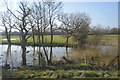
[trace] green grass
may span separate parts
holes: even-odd
[[[118,78],[118,71],[92,71],[86,70],[88,71],[78,70],[54,70],[56,71],[50,70],[20,70],[14,71],[4,70],[3,68],[2,72],[3,70],[3,78],[91,78],[89,77],[96,78]]]
[[[35,67],[31,66],[32,67],[26,66],[22,66],[20,67],[16,70],[12,70],[2,69],[2,77],[5,78],[45,78],[43,79],[47,78],[51,78],[55,79],[58,78],[56,79],[60,78],[58,79],[67,78],[75,78],[75,80],[81,78],[94,78],[96,79],[105,78],[100,80],[105,80],[103,79],[108,78],[112,80],[116,80],[120,79],[118,77],[118,72],[117,70],[111,71],[113,70],[103,70],[91,69],[90,67],[94,68],[94,66],[92,66],[84,64],[64,64],[66,65],[61,65],[53,66],[47,65],[46,68],[42,69],[38,69],[38,67]],[[35,69],[37,68],[37,70]]]
[[[60,44],[66,43],[66,38],[63,37],[65,36],[59,35],[54,35],[53,38],[53,43],[62,43]],[[52,38],[50,36],[46,36],[44,37],[45,43],[50,43],[51,42],[50,38]],[[69,40],[69,44],[74,44],[73,40],[72,42],[72,36]],[[28,42],[33,42],[32,38],[31,36],[28,40]],[[38,38],[37,40],[37,36],[34,37],[36,37],[35,42],[37,42]],[[40,39],[41,39],[41,38],[40,37]]]
[[[118,36],[120,36],[120,35],[102,35],[99,37],[100,36],[95,37],[94,35],[89,35],[88,37],[88,41],[92,43],[97,42],[95,43],[103,44],[116,45],[118,45]]]
[[[118,41],[118,35],[103,35],[100,37],[101,41],[99,43],[101,43],[101,44],[106,44],[106,43],[109,43],[109,44],[117,44]],[[53,43],[57,43],[57,44],[65,44],[66,43],[66,38],[65,39],[63,35],[55,35],[53,36]],[[94,42],[93,40],[95,39],[95,36],[94,35],[89,35],[87,41],[88,41],[88,43],[93,43]],[[13,38],[13,39],[16,38],[17,40],[12,40],[12,42],[20,42],[20,37],[19,36],[11,36],[11,38]],[[51,40],[50,40],[50,36],[49,35],[45,36],[44,40],[45,39],[45,43],[50,43]],[[69,39],[69,44],[76,44],[77,42],[73,41],[73,38],[72,37]],[[27,42],[32,43],[33,42],[32,37],[29,38]],[[35,36],[35,41],[37,43],[38,42],[37,36]],[[7,40],[2,40],[2,42],[7,42]],[[3,39],[7,38],[5,36],[2,36]],[[40,38],[41,39],[41,38]],[[98,42],[97,43],[98,43]]]

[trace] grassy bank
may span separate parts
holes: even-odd
[[[72,64],[71,66],[69,65],[64,65],[60,67],[62,68],[53,66],[47,66],[46,68],[40,69],[36,67],[37,68],[33,67],[23,66],[20,67],[16,70],[12,70],[2,69],[2,76],[3,80],[16,79],[23,79],[21,80],[26,79],[24,80],[28,79],[27,80],[39,79],[42,80],[40,79],[47,80],[49,79],[54,80],[52,79],[60,80],[58,79],[62,80],[64,79],[65,80],[69,80],[73,79],[77,80],[75,79],[81,80],[79,79],[86,80],[95,80],[93,79],[98,80],[119,80],[120,78],[118,76],[118,71],[116,70],[110,70],[104,69],[106,70],[100,70],[96,67],[95,66],[91,66],[91,69],[89,65],[78,65],[80,66]]]
[[[3,68],[3,78],[92,78],[90,77],[95,78],[99,78],[97,79],[102,78],[110,78],[114,80],[119,80],[118,75],[118,71],[95,71],[85,70],[87,71],[79,70],[20,70],[14,71],[4,70]]]
[[[41,69],[37,66],[22,66],[17,68],[17,70],[12,70],[2,69],[2,77],[5,78],[16,78],[14,79],[21,78],[26,78],[30,79],[39,78],[48,79],[46,78],[54,79],[58,79],[56,80],[64,78],[67,79],[65,78],[70,78],[70,80],[72,79],[76,79],[83,78],[81,79],[93,78],[102,80],[104,80],[99,78],[110,78],[105,80],[119,80],[118,75],[118,71],[116,70],[112,70],[108,68],[110,67],[104,68],[100,68],[99,66],[95,66],[83,64],[64,64],[62,65],[58,65],[54,66],[52,65],[48,65],[45,67]]]
[[[113,45],[117,45],[118,43],[118,35],[103,35],[99,37],[95,37],[94,35],[89,35],[87,39],[87,43],[90,44],[98,44]],[[53,39],[53,43],[55,44],[64,45],[65,46],[66,41],[66,37],[65,39],[63,35],[54,35]],[[11,36],[12,39],[16,39],[17,40],[12,40],[13,43],[20,43],[20,39],[19,36]],[[69,40],[69,43],[67,44],[71,45],[75,45],[78,43],[74,41],[72,36]],[[49,44],[50,42],[50,36],[45,36],[45,44]],[[27,42],[30,44],[34,44],[33,43],[32,37],[30,37]],[[38,42],[37,36],[35,36],[35,43],[38,44],[37,42]],[[7,43],[7,40],[2,40],[3,43]],[[2,39],[6,39],[5,36],[2,36]]]

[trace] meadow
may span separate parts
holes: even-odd
[[[117,45],[118,43],[118,36],[120,35],[104,35],[98,36],[92,35],[88,35],[87,42],[89,44],[98,44],[109,45],[107,44],[112,45]],[[53,38],[53,43],[56,44],[65,44],[66,42],[66,38],[62,35],[54,35]],[[11,39],[17,39],[15,40],[11,40],[11,42],[15,43],[19,43],[20,41],[20,36],[11,36]],[[76,40],[75,42],[73,37],[70,37],[69,40],[68,44],[71,45],[76,45],[77,44]],[[50,36],[48,35],[47,34],[44,38],[45,42],[43,43],[50,43]],[[29,43],[33,43],[33,40],[31,36],[27,41]],[[38,43],[38,39],[36,35],[35,38],[35,43]],[[7,43],[7,40],[2,40],[2,43]],[[2,36],[2,39],[6,39],[6,37],[4,36]]]

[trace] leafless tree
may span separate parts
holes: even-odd
[[[16,18],[16,23],[15,21],[16,24],[14,28],[18,30],[19,30],[19,32],[21,33],[21,37],[22,41],[21,39],[22,53],[22,65],[27,65],[26,62],[26,49],[27,41],[30,36],[27,36],[28,32],[34,27],[29,27],[28,24],[29,24],[28,17],[31,13],[31,11],[30,6],[29,8],[26,2],[20,2],[19,9],[21,10],[17,10],[17,11],[19,15],[16,14],[11,11],[11,8],[10,10],[8,6],[7,8],[12,15]]]
[[[76,13],[66,14],[68,13],[60,15],[58,19],[60,19],[58,20],[62,22],[62,25],[60,29],[64,31],[66,34],[65,33],[66,40],[66,44],[68,44],[68,39],[72,36],[74,36],[74,38],[78,43],[78,45],[83,44],[83,40],[84,42],[89,29],[90,19],[88,15],[84,13],[78,13],[74,14]]]
[[[52,61],[52,46],[51,48],[50,51],[50,61],[48,58],[48,53],[47,53],[45,48],[44,45],[45,40],[44,39],[44,33],[45,33],[47,28],[50,27],[51,36],[51,47],[52,45],[53,43],[53,27],[55,23],[54,23],[57,16],[57,13],[60,11],[61,7],[61,2],[57,3],[52,1],[53,2],[48,2],[42,1],[44,2],[40,2],[34,3],[35,8],[34,11],[35,17],[34,17],[36,20],[37,27],[38,29],[37,28],[39,35],[38,33],[39,38],[38,36],[39,40],[39,44],[40,42],[40,35],[41,33],[41,38],[42,38],[41,42],[43,46],[44,54],[45,52],[46,59],[48,63]]]
[[[73,30],[74,30],[73,35],[74,37],[77,41],[78,42],[78,46],[82,46],[86,43],[86,39],[89,31],[89,27],[91,20],[91,18],[85,13],[77,13],[76,15],[75,13],[73,20],[74,18],[73,27],[74,27]]]
[[[62,23],[59,28],[64,34],[64,36],[66,39],[66,44],[68,47],[68,42],[70,37],[72,36],[73,32],[73,27],[74,19],[73,21],[74,17],[73,19],[73,14],[69,14],[65,13],[66,14],[62,13],[64,14],[59,14],[58,20],[61,22],[62,22]]]
[[[47,20],[45,20],[45,11],[44,7],[45,7],[42,2],[35,2],[33,5],[33,11],[32,15],[35,25],[36,23],[35,27],[37,31],[38,41],[39,47],[40,47],[40,43],[41,44],[43,45],[43,49],[45,53],[46,59],[48,62],[48,56],[44,46],[44,36],[43,32],[44,33],[47,26],[45,23]],[[40,61],[44,61],[40,59],[43,59],[43,54],[44,53],[40,52],[40,48],[39,49],[39,53],[38,54],[39,58],[38,56],[39,62],[40,67],[42,67],[42,62]],[[42,39],[42,40],[39,39],[43,38]],[[42,38],[41,36],[42,34]]]
[[[32,34],[31,32],[32,35],[33,45],[35,45],[35,32],[36,34],[35,25],[36,25],[34,21],[34,18],[31,16],[33,15],[29,16],[28,20],[30,24],[29,25],[32,29],[31,28],[32,32],[31,30]]]
[[[33,6],[33,10],[31,11],[33,11],[32,15],[33,13],[32,17],[36,20],[34,21],[36,24],[36,28],[38,36],[38,41],[39,45],[41,42],[40,38],[41,30],[41,25],[42,21],[41,23],[42,15],[42,7],[41,2],[36,2],[38,3],[34,3]]]
[[[9,45],[11,42],[10,37],[11,31],[15,24],[13,22],[12,16],[9,11],[7,11],[2,14],[1,15],[2,21],[2,25],[5,29],[5,34]]]
[[[58,2],[50,1],[52,2],[43,2],[45,3],[47,16],[50,29],[51,37],[51,42],[50,53],[50,57],[49,62],[51,65],[52,61],[52,51],[53,37],[53,29],[56,18],[58,17],[57,14],[60,13],[60,12],[62,8],[62,3],[60,2],[56,3]]]

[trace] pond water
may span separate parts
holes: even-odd
[[[53,60],[59,60],[64,56],[74,58],[78,58],[82,59],[85,55],[88,58],[95,56],[100,56],[105,59],[101,59],[103,60],[108,59],[114,58],[117,54],[118,50],[117,46],[98,46],[96,47],[92,46],[90,47],[85,49],[77,48],[72,48],[68,47],[70,48],[62,47],[53,47],[53,54],[52,56]],[[10,47],[7,45],[0,45],[1,50],[0,51],[1,51],[0,54],[0,65],[4,65],[6,62],[7,60],[8,65],[9,63],[11,67],[12,66],[17,67],[21,65],[22,58],[21,57],[22,53],[21,55],[22,52],[21,47],[22,46],[12,45]],[[33,61],[34,63],[34,65],[38,65],[38,55],[39,47],[35,46],[37,47],[27,46],[26,49],[26,55],[27,61],[27,65],[33,65]],[[45,47],[48,52],[48,55],[50,51],[50,47]],[[43,50],[42,46],[40,49],[40,52],[44,53]]]

